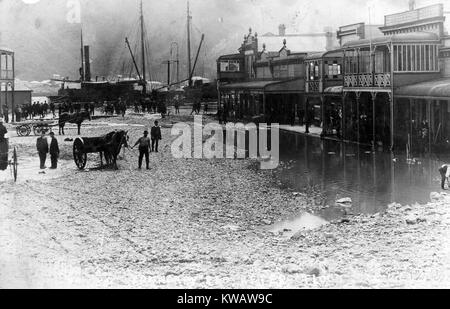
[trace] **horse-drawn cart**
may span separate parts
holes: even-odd
[[[29,136],[32,132],[37,136],[41,134],[41,133],[45,133],[46,134],[50,132],[52,127],[58,126],[59,125],[52,120],[41,120],[39,121],[34,121],[15,123],[14,124],[16,127],[16,131],[19,137],[20,136]]]
[[[82,138],[78,138],[74,141],[73,148],[73,155],[74,161],[79,170],[84,170],[87,163],[87,154],[92,153],[100,153],[101,165],[103,165],[103,157],[104,157],[107,165],[114,166],[117,170],[117,158],[122,147],[128,147],[128,136],[126,131],[118,131],[116,132],[112,132],[106,135],[100,137]]]
[[[11,169],[11,171],[14,181],[17,181],[18,163],[17,151],[15,147],[14,148],[12,154],[12,158],[13,159],[9,160],[9,144],[8,139],[4,139],[0,140],[0,171],[5,171],[8,167],[8,165]]]

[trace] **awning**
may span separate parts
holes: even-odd
[[[329,87],[324,90],[324,92],[325,94],[340,95],[343,93],[343,86],[332,86],[334,87]]]
[[[281,81],[276,81],[272,80],[268,81],[256,81],[223,85],[219,87],[219,91],[251,91],[263,93],[303,93],[305,90],[305,82],[303,78],[298,78],[294,79]]]
[[[223,91],[232,90],[250,90],[263,91],[266,86],[276,83],[277,82],[272,80],[270,81],[256,81],[241,83],[237,83],[224,85],[219,87],[220,91],[225,90]]]
[[[405,86],[399,87],[394,93],[394,97],[412,98],[423,99],[446,100],[450,100],[450,78],[441,78],[443,79],[434,80]]]

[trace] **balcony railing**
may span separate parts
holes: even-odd
[[[305,84],[307,84],[307,89],[306,89],[308,93],[318,93],[322,92],[322,82],[320,81],[309,81]]]
[[[375,87],[380,87],[382,88],[391,87],[391,74],[389,73],[384,73],[380,74],[375,74]]]
[[[347,88],[359,88],[357,87],[368,88],[372,87],[381,88],[391,87],[391,73],[384,73],[376,74],[366,73],[364,74],[352,74],[344,76],[344,86]]]
[[[14,77],[13,71],[11,70],[0,70],[0,79],[5,80],[12,80]]]

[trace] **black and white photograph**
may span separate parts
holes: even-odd
[[[275,291],[347,289],[449,289],[450,279],[450,0],[56,0],[0,0],[0,289],[90,289],[177,290],[171,304],[194,304],[206,307],[218,304],[278,304]],[[228,291],[219,297],[206,295],[219,290]]]

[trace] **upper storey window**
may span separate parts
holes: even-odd
[[[405,44],[403,45],[398,45],[394,46],[394,72],[439,72],[439,49],[438,45],[434,44]]]
[[[240,72],[240,62],[235,60],[222,60],[224,61],[220,61],[220,71],[223,72]]]

